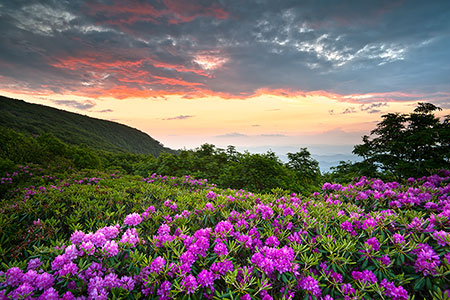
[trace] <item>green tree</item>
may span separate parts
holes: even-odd
[[[295,153],[287,153],[288,159],[287,167],[295,172],[297,177],[300,182],[309,185],[318,183],[321,175],[318,161],[311,157],[311,155],[307,148],[300,148],[300,151]]]
[[[397,178],[413,176],[419,176],[429,174],[428,170],[444,168],[449,168],[449,163],[448,158],[449,132],[448,117],[441,123],[440,119],[433,114],[442,109],[430,103],[419,103],[413,112],[409,114],[390,113],[382,116],[383,119],[371,133],[371,137],[367,136],[363,136],[363,143],[354,147],[353,153],[364,158],[363,163],[372,171],[378,169],[388,176],[390,175]],[[370,176],[374,174],[364,174]]]
[[[39,144],[32,137],[15,131],[4,127],[0,127],[0,155],[6,162],[10,161],[16,164],[22,164],[34,162],[41,163],[43,159],[47,159],[42,155],[42,150]]]
[[[360,162],[344,161],[340,161],[338,165],[330,168],[330,171],[324,174],[323,181],[330,182],[335,182],[343,184],[348,184],[360,178],[361,176],[380,177],[380,174],[377,173],[376,167],[372,164],[365,161]]]
[[[157,168],[157,173],[164,175],[172,176],[176,176],[178,175],[179,165],[179,161],[178,156],[168,153],[163,153],[158,157],[157,161],[158,169]]]
[[[101,169],[101,160],[99,156],[94,149],[90,148],[84,145],[80,147],[76,146],[75,145],[72,149],[73,153],[72,155],[73,161],[77,169]]]
[[[292,179],[290,176],[289,171],[273,152],[270,151],[264,154],[252,154],[248,152],[240,153],[236,154],[236,161],[231,161],[221,173],[220,180],[220,184],[225,187],[230,187],[239,189],[241,188],[256,192],[270,192],[271,189],[276,188],[289,189]]]
[[[36,140],[38,142],[42,149],[49,158],[51,157],[58,156],[62,156],[66,155],[68,149],[67,145],[57,138],[51,133],[44,133],[37,137]]]

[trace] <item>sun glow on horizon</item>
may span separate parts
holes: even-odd
[[[381,96],[372,94],[362,95],[339,95],[322,91],[312,92],[293,92],[277,90],[273,91],[265,90],[245,99],[239,98],[224,98],[212,95],[188,100],[181,95],[167,95],[163,98],[151,98],[133,97],[124,100],[105,96],[96,99],[73,95],[54,94],[50,95],[34,95],[0,91],[5,96],[54,107],[102,119],[106,119],[125,124],[143,131],[157,139],[165,145],[174,148],[195,147],[205,142],[217,144],[229,144],[255,146],[274,144],[289,144],[324,143],[328,144],[359,143],[361,134],[368,134],[379,120],[382,113],[394,111],[399,112],[410,112],[417,100],[410,101],[382,103],[378,102],[370,104],[354,102],[361,99],[365,100]],[[325,134],[326,138],[322,142],[314,138]],[[343,133],[348,133],[349,138],[343,138]]]

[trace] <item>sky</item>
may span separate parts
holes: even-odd
[[[204,143],[212,143],[220,147],[230,145],[256,152],[271,149],[280,154],[307,146],[316,155],[350,154],[353,146],[361,142],[361,136],[370,132],[387,112],[411,112],[418,102],[431,102],[443,108],[441,116],[450,114],[450,1],[407,1],[325,1],[252,0],[190,1],[165,0],[145,1],[86,1],[68,0],[40,1],[0,0],[0,94],[6,96],[126,124],[148,133],[166,146],[176,149],[196,147]]]

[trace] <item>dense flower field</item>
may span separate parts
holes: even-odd
[[[241,190],[221,190],[203,180],[189,178],[171,178],[154,175],[145,179],[117,174],[73,174],[67,177],[38,175],[41,186],[31,186],[12,189],[2,201],[0,238],[2,266],[0,274],[0,299],[217,299],[434,299],[449,299],[450,288],[450,172],[444,171],[438,175],[410,180],[403,185],[396,182],[385,183],[380,180],[363,178],[348,186],[326,183],[321,190],[307,197],[275,191],[271,194],[258,195]],[[2,177],[2,185],[13,185],[18,174]]]

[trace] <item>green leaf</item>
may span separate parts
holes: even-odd
[[[422,289],[425,283],[425,278],[422,278],[417,281],[416,282],[414,286],[414,290],[418,291]]]
[[[432,289],[432,283],[429,277],[427,277],[426,280],[426,286],[429,291],[433,290]]]
[[[365,259],[362,265],[362,269],[364,270],[367,266],[368,264],[368,259]]]

